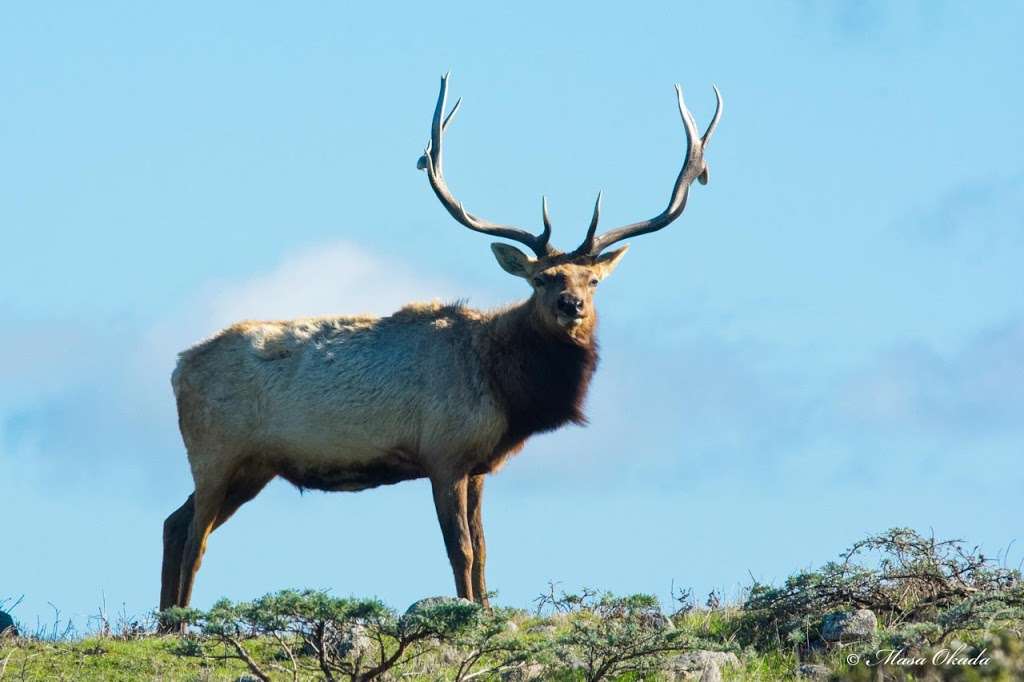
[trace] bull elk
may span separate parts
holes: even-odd
[[[533,257],[504,242],[490,244],[499,266],[533,288],[528,300],[493,311],[476,310],[460,304],[411,304],[386,317],[327,316],[284,321],[241,321],[182,353],[171,379],[195,490],[165,521],[160,607],[187,606],[209,535],[278,475],[299,487],[333,491],[354,491],[428,477],[458,596],[486,604],[485,547],[481,508],[485,475],[496,471],[534,434],[585,421],[582,406],[598,358],[595,337],[596,315],[592,301],[597,284],[614,270],[628,247],[605,251],[622,240],[662,229],[682,215],[692,181],[708,182],[704,151],[720,118],[723,103],[716,87],[716,113],[702,137],[677,85],[678,106],[687,140],[686,156],[665,210],[657,216],[597,235],[600,194],[583,243],[568,253],[550,245],[551,223],[543,201],[543,230],[537,236],[520,228],[492,223],[468,212],[449,190],[443,174],[443,138],[462,100],[445,116],[448,75],[442,77],[428,144],[418,163],[436,196],[452,218],[471,230],[526,245]]]

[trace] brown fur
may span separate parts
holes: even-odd
[[[494,392],[505,410],[507,426],[495,451],[496,459],[518,450],[530,435],[552,430],[571,422],[582,424],[586,421],[583,406],[591,377],[598,363],[597,345],[592,335],[581,339],[568,339],[562,334],[538,327],[528,314],[528,309],[522,309],[520,319],[511,319],[504,335],[493,339],[492,360],[489,377]]]

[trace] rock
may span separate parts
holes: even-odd
[[[704,669],[699,679],[702,682],[722,682],[722,675],[718,664],[713,661],[710,661]]]
[[[795,672],[798,679],[804,679],[822,681],[830,679],[831,675],[830,669],[826,665],[816,664],[804,663],[799,665]]]
[[[440,596],[423,598],[415,602],[406,609],[405,616],[412,616],[426,609],[443,604],[463,602],[473,604],[470,600],[463,598]]]
[[[354,622],[343,623],[340,627],[330,626],[325,638],[329,656],[336,656],[340,658],[357,657],[371,650],[376,643],[371,637],[368,629],[364,623]],[[301,656],[317,657],[317,650],[311,641],[304,639],[297,653]],[[279,660],[288,660],[288,655],[283,651],[279,651]]]
[[[714,667],[715,671],[708,674],[713,675],[717,673],[719,677],[710,679],[720,679],[720,669],[724,667],[737,667],[741,664],[735,653],[704,650],[697,650],[681,654],[669,662],[668,667],[672,675],[672,679],[676,681],[687,680],[700,680],[708,668]]]
[[[501,676],[502,682],[531,682],[542,678],[544,671],[544,665],[534,662],[532,663],[526,663],[511,669],[503,672]]]
[[[357,657],[372,649],[374,643],[367,631],[365,625],[358,623],[351,623],[342,627],[338,633],[337,643],[335,648],[338,656],[343,657]]]
[[[855,611],[826,614],[823,618],[821,632],[822,637],[825,641],[834,642],[869,639],[874,635],[877,625],[876,615],[868,609],[860,609]]]
[[[253,675],[249,674],[243,674],[235,679],[234,682],[260,682],[259,678]]]
[[[7,635],[12,635],[17,636],[18,633],[12,616],[4,611],[0,611],[0,636]]]
[[[404,629],[414,628],[418,628],[424,625],[423,617],[425,613],[436,607],[444,605],[453,605],[457,604],[466,605],[479,609],[479,605],[472,601],[464,598],[448,597],[443,596],[425,598],[417,601],[410,605],[405,612],[399,619],[399,626]]]
[[[519,631],[519,626],[513,621],[510,620],[506,622],[505,627],[506,631],[514,633]]]

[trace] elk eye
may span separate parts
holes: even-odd
[[[594,278],[590,280],[590,286],[597,286],[599,282],[600,281],[596,278]]]

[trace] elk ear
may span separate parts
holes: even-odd
[[[532,275],[533,266],[537,262],[518,249],[510,245],[502,243],[492,243],[491,248],[499,265],[510,274],[528,279]]]
[[[629,247],[627,244],[617,249],[597,256],[594,261],[594,266],[598,271],[601,280],[611,274],[627,251]]]

